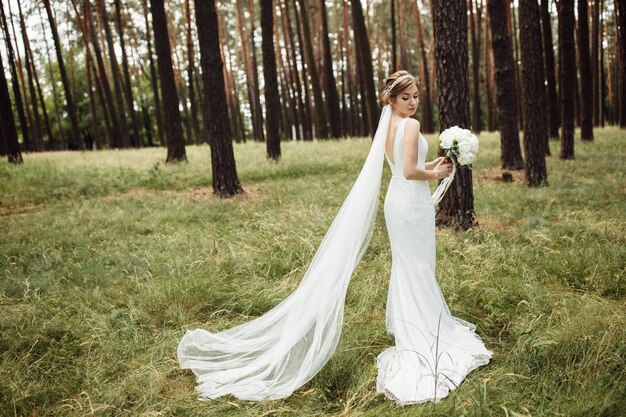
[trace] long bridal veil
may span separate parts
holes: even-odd
[[[179,343],[178,358],[182,368],[191,369],[197,377],[197,389],[202,400],[231,394],[241,399],[252,400],[275,399],[286,397],[311,379],[327,362],[335,350],[340,336],[346,292],[350,278],[370,242],[377,210],[384,158],[384,146],[392,113],[388,104],[383,108],[369,154],[357,179],[321,243],[298,288],[282,302],[265,314],[251,321],[219,333],[213,333],[200,329],[188,331]]]

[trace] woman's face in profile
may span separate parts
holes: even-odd
[[[394,102],[394,109],[399,113],[404,115],[411,116],[416,113],[419,102],[417,85],[416,87],[413,83],[412,86],[401,93],[397,96]]]

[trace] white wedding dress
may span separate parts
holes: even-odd
[[[392,174],[385,199],[384,214],[392,252],[391,278],[386,309],[386,329],[395,336],[396,345],[385,350],[378,357],[377,391],[403,405],[433,400],[438,401],[459,385],[470,371],[489,362],[491,354],[474,332],[475,326],[451,315],[435,278],[435,212],[427,181],[407,180],[403,174],[404,129],[407,119],[403,119],[398,125],[393,144],[393,161],[386,155]],[[424,169],[428,143],[420,133],[418,145],[418,167]]]
[[[368,157],[352,188],[328,230],[296,290],[267,313],[241,325],[216,333],[202,329],[188,330],[179,343],[177,353],[181,368],[190,369],[195,373],[200,399],[205,400],[231,395],[244,400],[284,399],[316,375],[333,355],[340,337],[346,293],[351,276],[368,246],[372,235],[378,205],[384,159],[384,148],[392,113],[390,106],[384,106]],[[393,255],[392,275],[387,310],[387,326],[395,335],[397,346],[385,350],[378,358],[379,373],[377,383],[378,390],[402,404],[406,404],[439,399],[461,382],[467,373],[478,366],[487,363],[491,354],[473,332],[473,326],[451,316],[435,279],[435,246],[434,209],[426,182],[403,180],[401,162],[392,168],[394,173],[385,202],[385,214]],[[402,142],[400,129],[395,146],[394,159],[401,161]],[[420,164],[424,164],[426,141],[420,137]]]

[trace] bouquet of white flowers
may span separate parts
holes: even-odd
[[[475,157],[478,150],[478,138],[468,130],[454,126],[445,130],[440,134],[439,139],[441,148],[447,151],[446,155],[451,158],[456,160],[460,167],[471,169],[471,165]],[[456,172],[456,164],[453,164],[453,170],[449,176],[444,178],[432,195],[432,200],[434,205],[438,204],[449,187],[453,180]]]
[[[447,156],[454,157],[460,166],[466,168],[471,169],[471,165],[478,150],[478,138],[468,130],[453,126],[443,131],[439,136],[440,146],[447,151]]]

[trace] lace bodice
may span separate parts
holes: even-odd
[[[394,177],[400,177],[404,178],[403,169],[404,132],[406,123],[408,119],[407,117],[398,123],[393,146],[393,157],[394,163],[392,163],[385,151],[386,158]],[[419,134],[418,149],[418,156],[417,167],[423,169],[425,168],[425,161],[428,150],[428,143],[421,133]]]

